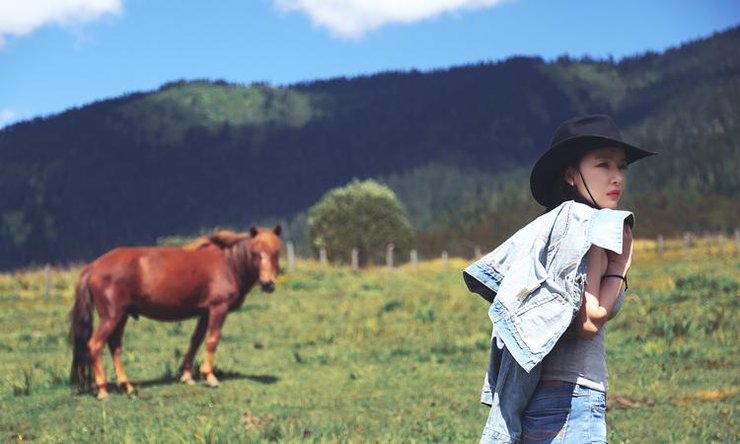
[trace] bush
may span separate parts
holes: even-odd
[[[308,223],[309,239],[315,251],[325,248],[329,257],[333,260],[350,261],[352,248],[358,248],[359,258],[360,266],[370,263],[380,263],[384,261],[387,246],[392,243],[398,253],[408,252],[412,244],[413,232],[406,210],[393,192],[388,188],[372,180],[354,181],[344,187],[336,188],[324,195],[321,200],[309,210]]]

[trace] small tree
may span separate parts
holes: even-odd
[[[413,230],[405,209],[392,190],[372,180],[362,181],[356,180],[345,186],[333,189],[326,193],[319,202],[309,209],[308,222],[308,232],[311,245],[317,251],[324,247],[330,258],[349,261],[352,249],[357,248],[359,252],[359,264],[378,263],[384,261],[387,244],[393,243],[396,251],[402,253],[408,251],[412,244]]]

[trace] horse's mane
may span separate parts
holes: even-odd
[[[248,243],[242,242],[253,237],[248,233],[240,233],[228,230],[216,230],[210,234],[202,236],[187,244],[182,247],[184,250],[194,251],[211,246],[215,246],[223,250],[229,267],[234,275],[240,283],[240,287],[244,288],[249,278],[249,271],[247,267],[249,254]]]
[[[224,250],[228,249],[240,242],[250,237],[245,233],[239,233],[227,230],[218,230],[220,231],[215,231],[209,235],[202,236],[187,244],[182,247],[183,249],[192,251],[212,245],[214,245]]]

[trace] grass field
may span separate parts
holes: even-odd
[[[124,363],[139,392],[133,399],[119,393],[100,403],[92,396],[73,396],[67,384],[71,356],[67,342],[68,316],[77,269],[51,269],[48,290],[43,269],[0,274],[0,441],[127,443],[360,442],[476,442],[488,412],[477,401],[487,359],[490,325],[484,300],[466,291],[460,273],[468,260],[451,260],[445,265],[438,261],[421,263],[418,268],[382,269],[355,272],[347,268],[322,268],[314,262],[299,262],[296,271],[281,276],[275,294],[252,293],[240,311],[230,314],[215,361],[223,384],[219,389],[176,384],[176,372],[196,322],[161,323],[145,319],[129,322],[124,340]],[[740,432],[736,417],[739,389],[738,327],[737,311],[740,292],[740,259],[730,246],[709,256],[701,245],[688,252],[670,243],[660,259],[649,242],[638,243],[628,298],[619,316],[610,323],[608,339],[610,378],[609,440],[613,443],[682,443],[739,442]],[[111,360],[105,357],[109,377],[114,376]]]

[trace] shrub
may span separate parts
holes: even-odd
[[[334,260],[349,261],[352,249],[357,248],[359,254],[358,259],[361,266],[370,263],[380,263],[384,261],[387,245],[393,244],[397,252],[407,252],[412,243],[413,231],[406,210],[393,192],[388,188],[372,180],[354,181],[344,187],[336,188],[324,195],[322,199],[309,210],[308,223],[309,239],[315,251],[325,248],[329,257]]]

